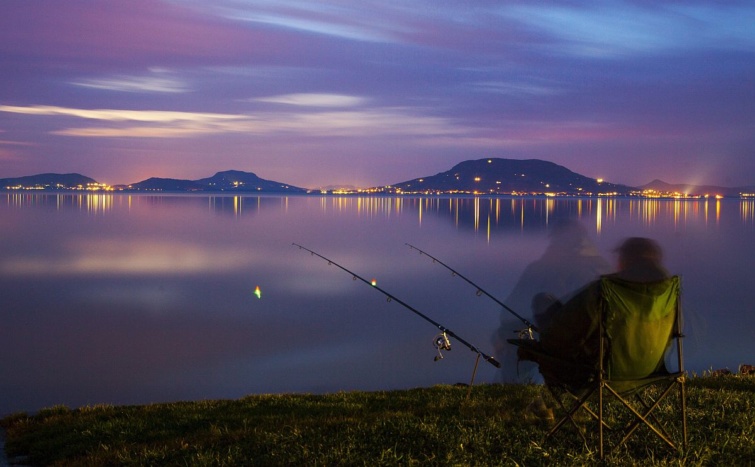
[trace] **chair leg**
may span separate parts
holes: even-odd
[[[560,395],[556,393],[555,389],[549,386],[546,386],[554,399],[564,414],[548,432],[546,435],[546,439],[550,437],[562,427],[568,420],[582,439],[585,446],[588,446],[587,440],[576,422],[573,418],[574,413],[581,408],[587,399],[591,396],[595,389],[590,390],[580,398],[575,397],[575,396],[567,391],[565,391],[570,397],[574,398],[576,402],[574,402],[571,408],[567,408]],[[587,410],[592,414],[592,411]]]
[[[545,438],[548,439],[559,430],[562,426],[568,422],[572,425],[577,433],[581,438],[585,447],[590,448],[587,438],[573,416],[580,410],[586,411],[592,419],[599,423],[600,426],[611,431],[612,428],[601,416],[590,408],[587,402],[599,387],[596,385],[587,390],[580,398],[565,388],[561,390],[563,391],[560,395],[554,387],[546,385],[549,392],[558,405],[563,415],[548,432]],[[571,399],[572,405],[569,407],[563,402],[565,398]]]
[[[548,388],[552,396],[564,412],[571,412],[566,407],[561,400],[561,397],[554,389]],[[587,403],[583,403],[577,406],[586,412],[597,422],[599,417],[590,407]],[[580,402],[580,397],[571,392],[567,390],[564,390],[565,395],[569,396],[574,402]],[[603,422],[603,425],[610,430],[611,428],[607,423]],[[589,398],[595,390],[594,389],[586,396]],[[577,410],[571,411],[573,416],[577,411]]]
[[[599,436],[599,457],[602,461],[604,458],[604,448],[603,425],[603,417],[604,411],[603,402],[603,394],[605,387],[605,383],[601,380],[599,384],[598,392],[599,408],[598,412],[599,416],[598,422]]]
[[[607,388],[628,410],[634,414],[636,418],[621,441],[613,447],[616,449],[627,441],[638,427],[640,423],[643,423],[655,433],[673,449],[677,449],[676,445],[672,442],[666,434],[660,430],[654,424],[650,423],[647,419],[659,404],[662,399],[668,394],[675,384],[675,382],[668,387],[666,389],[661,396],[657,399],[653,405],[648,408],[644,414],[637,411],[635,407],[623,398],[619,393],[609,386]]]
[[[549,392],[563,414],[545,436],[546,440],[552,436],[567,423],[572,425],[582,440],[585,447],[590,450],[590,443],[573,416],[583,408],[592,418],[598,422],[598,430],[599,454],[601,460],[608,453],[615,451],[628,441],[638,428],[644,424],[672,449],[679,451],[678,445],[673,441],[671,436],[654,412],[675,387],[679,384],[682,422],[682,446],[686,452],[687,446],[686,402],[685,388],[683,379],[676,379],[662,389],[661,394],[654,401],[651,397],[648,401],[638,394],[633,394],[636,399],[635,404],[625,398],[608,383],[595,384],[579,397],[565,388],[545,385]],[[612,443],[607,453],[605,448],[605,429],[612,430],[611,426],[604,420],[605,398],[607,394],[614,396],[634,417],[623,429],[624,436],[617,444]],[[589,408],[588,401],[597,392],[597,413]],[[605,389],[609,393],[604,394]]]
[[[646,411],[647,417],[651,418],[653,422],[663,433],[667,437],[671,438],[671,436],[665,429],[660,421],[655,415],[655,413],[652,413],[655,407],[651,408],[651,407],[639,394],[635,394],[635,398],[638,402]],[[660,404],[660,398],[658,402]]]
[[[680,387],[681,412],[682,420],[682,438],[683,452],[687,453],[688,443],[687,420],[686,415],[687,410],[686,401],[685,376],[684,375],[676,379]]]

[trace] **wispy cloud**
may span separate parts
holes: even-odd
[[[238,133],[263,135],[286,133],[309,137],[328,136],[354,137],[358,136],[395,135],[430,136],[460,134],[467,131],[445,118],[424,115],[409,107],[305,112],[261,112],[254,114],[227,114],[137,110],[97,109],[93,110],[47,106],[32,106],[28,107],[0,105],[0,112],[6,112],[39,116],[51,116],[72,117],[99,121],[110,126],[72,127],[51,131],[52,134],[67,136],[92,137],[174,138],[209,134]],[[312,99],[305,98],[306,105],[314,105]],[[321,100],[333,104],[332,97]],[[345,99],[353,104],[356,100]]]
[[[703,6],[659,3],[596,2],[588,8],[580,4],[567,5],[526,3],[499,8],[499,14],[523,24],[534,30],[544,31],[558,41],[545,43],[549,47],[555,47],[572,54],[607,58],[629,54],[655,53],[702,47],[745,48],[751,50],[755,47],[755,36],[752,25],[755,20],[755,7],[742,5]]]
[[[228,19],[271,26],[303,32],[330,36],[343,39],[372,42],[395,42],[399,36],[398,32],[404,27],[400,21],[386,21],[384,16],[391,8],[383,2],[372,6],[367,2],[352,3],[348,2],[317,2],[294,0],[267,1],[263,0],[251,3],[239,2],[226,2],[220,7],[213,5],[207,6]]]
[[[337,94],[325,94],[300,93],[296,94],[290,94],[258,98],[253,101],[309,107],[354,107],[366,103],[367,99],[361,97]]]
[[[502,81],[486,81],[484,82],[473,83],[474,87],[483,91],[499,94],[513,96],[522,96],[526,97],[537,96],[548,96],[558,94],[563,91],[554,86],[543,85],[532,82]]]
[[[223,133],[219,129],[204,125],[188,125],[180,124],[172,127],[164,126],[157,126],[153,127],[141,126],[127,126],[116,128],[95,128],[91,127],[75,128],[70,128],[51,131],[51,134],[62,136],[81,137],[110,138],[177,138],[190,137],[215,133]]]
[[[31,142],[21,141],[6,140],[0,139],[0,145],[21,146],[36,146],[36,143]],[[0,133],[4,132],[0,130]]]
[[[171,122],[189,121],[198,122],[229,120],[241,118],[244,116],[228,114],[167,111],[110,109],[83,109],[52,106],[14,106],[0,105],[0,112],[47,116],[68,116],[94,120],[113,121]]]
[[[16,160],[18,159],[18,155],[10,151],[0,148],[0,161],[11,161]]]
[[[72,85],[88,88],[120,92],[141,93],[184,93],[190,90],[188,86],[182,81],[174,78],[162,76],[128,76],[123,75],[119,76],[79,79],[71,82]]]

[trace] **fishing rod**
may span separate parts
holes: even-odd
[[[539,332],[539,329],[531,322],[517,313],[509,307],[475,283],[437,258],[411,244],[407,243],[406,244],[409,248],[418,251],[420,255],[424,255],[432,259],[434,263],[437,263],[451,271],[453,276],[457,276],[465,281],[477,289],[476,296],[485,295],[494,301],[521,321],[527,326],[527,329],[523,331],[531,335],[530,329]]]
[[[435,357],[436,361],[443,358],[441,350],[451,350],[451,345],[449,337],[453,338],[477,354],[477,362],[481,357],[488,362],[498,368],[502,365],[493,357],[484,353],[480,349],[463,339],[452,331],[388,292],[379,287],[376,281],[369,281],[341,265],[326,257],[310,249],[296,243],[292,243],[292,245],[324,260],[330,265],[333,265],[351,275],[354,280],[359,280],[370,286],[388,297],[388,301],[395,301],[425,320],[437,327],[441,332],[434,340],[434,344],[440,355]],[[477,367],[476,362],[472,378],[473,382]]]

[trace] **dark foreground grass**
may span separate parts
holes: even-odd
[[[252,396],[237,400],[186,402],[140,406],[93,406],[73,410],[63,407],[48,408],[33,416],[13,415],[1,420],[7,434],[7,457],[25,465],[430,465],[581,465],[596,462],[597,453],[585,448],[574,432],[566,432],[547,442],[542,440],[549,423],[532,416],[526,408],[532,400],[545,394],[541,385],[483,385],[474,387],[468,400],[466,388],[448,386],[385,392],[355,392],[320,395],[293,394]],[[691,378],[688,382],[689,449],[684,453],[671,452],[642,430],[636,440],[606,460],[613,465],[749,465],[755,457],[755,377],[731,376]],[[664,421],[673,409],[664,407],[658,416]]]

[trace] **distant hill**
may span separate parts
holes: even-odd
[[[583,195],[606,193],[627,194],[637,189],[628,186],[604,182],[575,173],[564,167],[551,162],[533,159],[527,160],[489,158],[462,162],[445,172],[394,184],[388,187],[388,191],[408,193],[432,193],[436,192],[453,193],[503,194],[516,193],[549,193]]]
[[[216,172],[212,177],[195,180],[187,180],[160,178],[152,178],[136,183],[131,184],[122,189],[128,191],[151,191],[174,192],[228,192],[307,193],[305,189],[279,182],[262,179],[253,173],[234,170]]]
[[[110,187],[99,183],[93,179],[79,174],[59,174],[51,173],[20,177],[0,179],[0,190],[30,189],[45,190],[58,190],[112,189],[118,191],[184,192],[244,192],[267,193],[305,193],[309,190],[280,182],[262,179],[253,173],[233,170],[216,173],[213,177],[196,180],[189,180],[153,177],[139,182],[127,185],[117,185]]]
[[[35,187],[41,189],[57,189],[80,186],[85,187],[89,184],[97,184],[95,180],[77,173],[62,174],[48,173],[35,175],[11,178],[0,179],[0,188],[4,189],[21,186],[30,188]]]
[[[755,194],[755,187],[738,187],[698,186],[683,184],[671,184],[657,180],[640,187],[631,187],[586,177],[554,163],[537,159],[523,160],[496,158],[463,161],[447,171],[386,186],[360,190],[354,187],[334,186],[311,190],[276,181],[262,179],[253,173],[235,170],[221,171],[210,177],[197,180],[189,180],[153,177],[133,184],[109,187],[81,174],[58,174],[50,173],[21,177],[0,179],[0,190],[32,189],[48,191],[102,189],[132,192],[164,192],[168,193],[199,192],[295,194],[330,192],[413,194],[548,194],[589,196],[598,194],[629,195],[639,195],[646,190],[655,190],[657,196],[671,197],[680,194],[691,196],[718,195],[729,197],[739,197],[742,193]]]
[[[186,180],[151,178],[144,181],[128,185],[125,190],[132,191],[194,192],[230,192],[307,193],[305,189],[279,182],[262,179],[253,173],[234,170],[230,170],[217,173],[212,177],[195,180]]]
[[[262,179],[253,173],[234,170],[230,170],[216,173],[213,177],[197,180],[196,183],[204,185],[208,187],[212,190],[235,191],[254,191],[277,192],[306,192],[307,190],[280,182]]]
[[[193,181],[187,180],[164,178],[158,178],[154,177],[128,186],[128,190],[147,191],[187,192],[204,191],[206,186]]]
[[[713,196],[717,195],[726,196],[739,196],[743,193],[755,193],[755,186],[745,187],[726,187],[707,185],[675,184],[670,184],[657,179],[639,188],[642,190],[654,190],[663,193],[680,193],[690,195],[696,195],[701,196],[708,195]]]
[[[356,186],[352,185],[328,185],[326,186],[321,186],[317,188],[317,191],[322,192],[357,192],[360,188]]]

